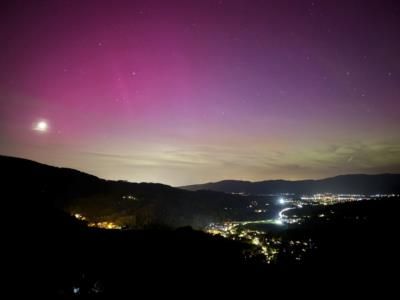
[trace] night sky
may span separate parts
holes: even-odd
[[[289,179],[319,178],[348,173],[400,172],[400,1],[368,1],[268,0],[130,1],[39,1],[1,1],[0,9],[0,154],[27,158],[54,165],[75,168],[104,178],[159,182],[174,185],[180,185],[227,179],[263,180],[280,178]]]

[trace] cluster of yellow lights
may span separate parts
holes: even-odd
[[[273,239],[269,241],[265,240],[261,238],[263,233],[258,231],[252,230],[239,230],[239,223],[231,223],[227,222],[223,224],[214,224],[210,227],[206,229],[206,232],[213,235],[218,235],[235,240],[238,238],[245,240],[255,246],[261,254],[265,257],[265,262],[269,263],[273,262],[276,258],[278,253],[278,249],[276,249],[277,244],[280,244],[280,241]]]
[[[93,227],[105,229],[122,229],[122,227],[112,222],[108,222],[105,221],[101,222],[93,222],[88,224],[89,227]]]
[[[222,235],[223,233],[222,231],[215,229],[208,229],[206,232],[213,235]]]
[[[73,215],[76,219],[80,220],[85,221],[86,219],[87,218],[82,215],[78,213],[76,213]]]
[[[106,229],[122,229],[122,227],[112,222],[102,221],[104,222],[92,222],[88,223],[88,226],[91,227]],[[71,215],[79,220],[86,221],[87,221],[87,218],[81,214],[79,213],[75,213]]]

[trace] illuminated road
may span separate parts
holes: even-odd
[[[277,221],[276,219],[266,219],[268,220],[263,220],[247,221],[240,222],[236,222],[234,223],[240,225],[257,224],[271,224],[280,225]]]
[[[234,221],[229,223],[232,225],[232,228],[235,228],[240,225],[260,224],[268,224],[279,225],[281,226],[286,224],[284,223],[288,223],[288,218],[283,214],[287,211],[294,209],[299,208],[299,206],[292,206],[290,207],[286,207],[279,211],[278,216],[277,218],[273,219],[254,220],[250,221]]]
[[[278,218],[274,219],[270,219],[253,221],[235,222],[237,225],[242,224],[240,225],[257,224],[268,224],[283,225],[283,224],[287,218],[284,214],[287,211],[298,208],[299,207],[287,207],[278,212]]]
[[[288,207],[290,208],[285,208],[280,211],[278,215],[280,220],[284,220],[282,219],[287,217],[283,214],[283,213],[290,210],[297,208],[298,207]]]

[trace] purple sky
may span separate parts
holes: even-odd
[[[304,1],[298,0],[260,1],[252,0],[150,1],[55,1],[2,1],[0,7],[0,153],[27,158],[54,165],[76,168],[105,178],[160,182],[175,185],[205,182],[230,178],[254,180],[277,178],[295,179],[324,177],[346,173],[400,172],[400,1]],[[33,130],[40,120],[49,124],[45,132]]]

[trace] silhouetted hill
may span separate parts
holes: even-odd
[[[344,175],[318,180],[286,181],[288,180],[274,180],[255,182],[232,180],[226,180],[218,182],[185,186],[180,188],[193,191],[202,190],[209,190],[230,193],[263,194],[288,193],[302,194],[321,193],[358,193],[362,194],[393,193],[400,193],[400,174],[387,174],[371,175],[357,174],[355,175]]]
[[[174,227],[188,226],[201,227],[213,221],[223,220],[233,216],[231,211],[224,211],[223,207],[234,207],[239,211],[247,205],[248,199],[239,196],[210,191],[193,192],[165,185],[152,183],[132,183],[124,181],[116,181],[106,180],[72,169],[54,167],[28,160],[12,157],[0,156],[1,171],[6,175],[3,184],[3,192],[10,198],[15,196],[19,200],[5,202],[14,206],[15,211],[19,214],[23,211],[45,209],[52,207],[63,210],[71,214],[78,213],[84,216],[91,221],[112,221],[121,225],[138,228],[154,224],[162,224]]]
[[[50,295],[52,299],[89,298],[112,299],[127,295],[133,296],[144,292],[148,293],[147,284],[159,285],[168,283],[174,286],[186,279],[190,282],[195,275],[201,276],[202,272],[216,273],[230,268],[239,272],[250,259],[243,257],[243,252],[253,250],[251,245],[212,236],[186,227],[175,229],[170,227],[192,222],[196,213],[212,218],[217,216],[212,213],[214,202],[220,205],[224,202],[242,202],[240,197],[232,197],[223,193],[207,192],[194,193],[159,184],[138,184],[119,181],[108,181],[75,170],[53,167],[28,160],[9,157],[0,156],[1,169],[3,174],[1,189],[4,230],[3,239],[5,253],[2,256],[10,262],[4,270],[10,283],[8,289],[13,296],[23,293],[29,295]],[[85,221],[81,221],[71,216],[71,209],[79,209],[95,218],[99,212],[109,211],[114,221],[126,214],[151,215],[151,221],[165,223],[172,226],[152,226],[150,222],[144,230],[108,230],[88,227]],[[125,203],[119,201],[122,195],[134,193],[139,200],[128,199]],[[110,216],[101,215],[104,219]]]

